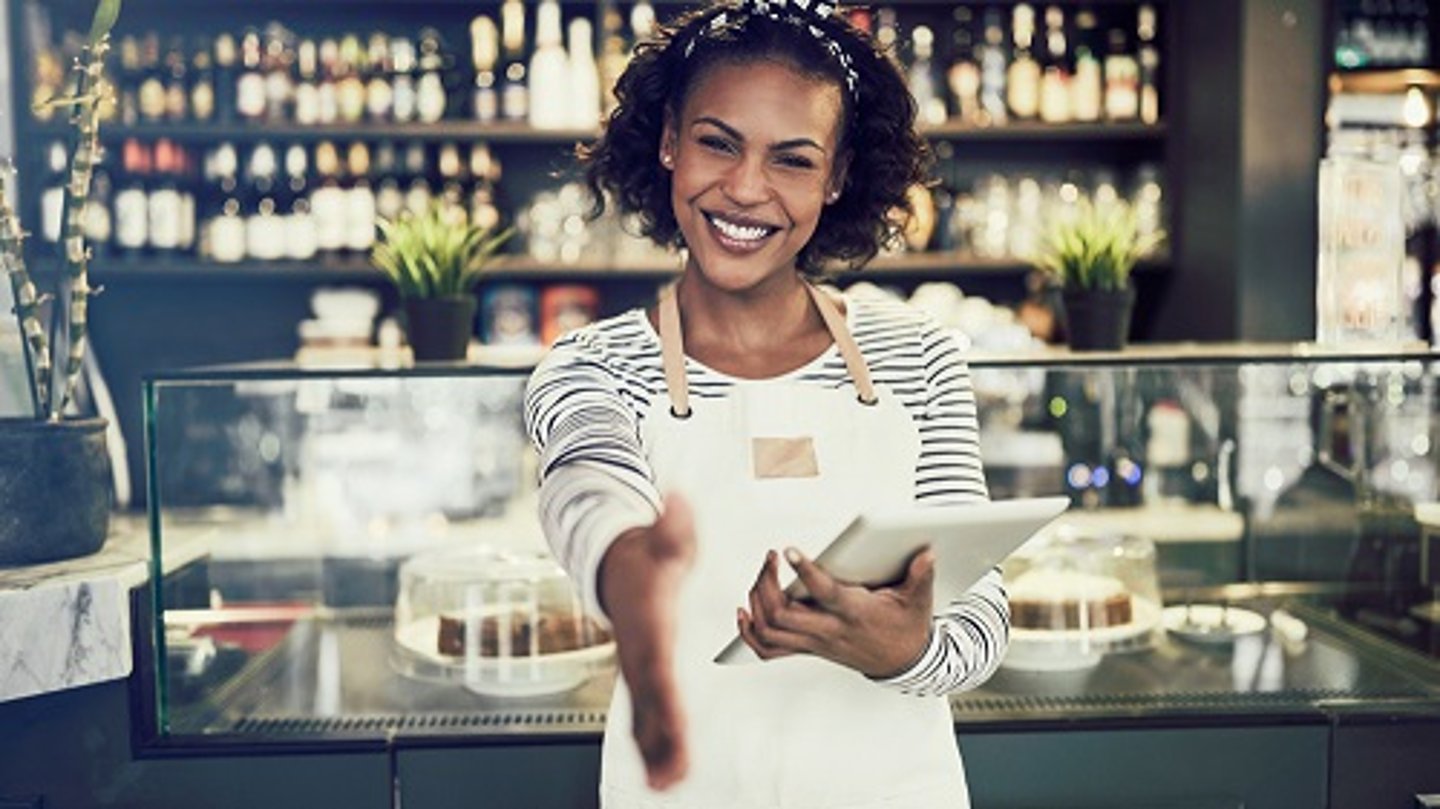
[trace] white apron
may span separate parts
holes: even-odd
[[[946,699],[907,696],[867,680],[862,674],[816,657],[799,655],[765,662],[723,666],[711,660],[736,633],[735,608],[743,606],[768,550],[793,546],[813,557],[858,511],[913,502],[919,431],[901,403],[887,391],[873,389],[867,368],[836,306],[819,290],[810,290],[849,368],[854,388],[828,389],[784,380],[738,381],[724,400],[703,400],[690,407],[674,290],[669,286],[660,297],[660,331],[670,397],[657,398],[642,426],[643,440],[660,492],[681,492],[694,508],[698,543],[694,565],[681,589],[675,665],[688,725],[689,771],[685,780],[662,794],[649,790],[631,727],[630,699],[622,679],[617,685],[606,728],[602,769],[602,805],[608,809],[683,807],[690,809],[808,808],[819,809],[962,809],[970,804]],[[766,469],[756,472],[756,448]]]

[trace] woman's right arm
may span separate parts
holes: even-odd
[[[615,637],[621,673],[631,693],[634,735],[653,789],[665,789],[683,778],[688,768],[684,712],[673,674],[675,604],[680,584],[693,559],[695,543],[690,510],[679,496],[666,497],[662,505],[640,443],[636,418],[611,370],[573,345],[555,348],[532,376],[526,392],[525,419],[528,432],[540,455],[540,513],[544,532],[555,554],[579,588],[589,613],[609,620]]]

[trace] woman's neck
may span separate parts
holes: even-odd
[[[763,378],[783,374],[807,364],[827,348],[832,341],[824,322],[810,297],[808,285],[798,273],[781,273],[745,290],[727,290],[711,284],[702,273],[693,267],[687,269],[677,287],[677,301],[682,313],[681,322],[686,354],[717,370],[740,377]]]

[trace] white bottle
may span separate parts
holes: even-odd
[[[569,62],[563,45],[560,8],[556,0],[542,0],[537,10],[536,27],[536,48],[529,63],[529,121],[536,129],[562,129],[571,125],[570,94],[567,90]]]
[[[570,125],[575,129],[592,130],[598,126],[601,113],[601,91],[598,66],[594,55],[592,26],[588,18],[578,17],[570,22],[568,31],[569,39],[569,80],[568,85],[571,96],[570,108],[572,120]]]

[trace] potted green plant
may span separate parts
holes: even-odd
[[[53,293],[41,293],[27,269],[24,248],[25,233],[17,212],[10,206],[7,194],[13,168],[0,165],[0,272],[7,275],[24,345],[33,418],[0,418],[0,565],[29,564],[86,555],[100,549],[108,532],[112,489],[104,419],[67,417],[87,350],[88,302],[95,292],[88,284],[89,251],[83,235],[82,214],[89,195],[93,170],[100,157],[98,134],[100,101],[108,89],[103,74],[110,32],[118,16],[121,0],[100,0],[84,48],[74,65],[64,96],[40,101],[37,105],[67,111],[71,133],[60,242],[61,271]]]
[[[407,336],[417,361],[464,359],[475,319],[477,303],[474,291],[485,269],[514,231],[510,228],[493,235],[490,228],[467,223],[462,217],[451,216],[440,205],[433,205],[422,214],[406,212],[396,219],[379,221],[380,238],[372,250],[372,263],[389,277],[401,296]]]
[[[1034,261],[1060,292],[1062,324],[1071,348],[1077,350],[1118,350],[1126,345],[1135,296],[1131,276],[1134,266],[1163,242],[1165,233],[1141,234],[1135,209],[1121,200],[1100,205],[1083,199],[1074,215],[1053,223],[1044,236]]]

